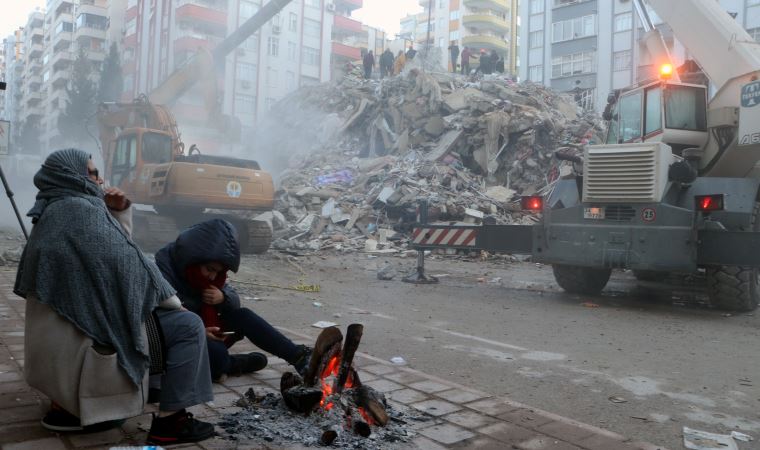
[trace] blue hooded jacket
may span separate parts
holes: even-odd
[[[185,278],[185,270],[188,266],[212,262],[219,262],[229,270],[237,273],[240,263],[240,249],[236,230],[233,225],[223,219],[213,219],[193,226],[182,232],[174,242],[167,245],[155,254],[155,260],[164,277],[177,290],[177,294],[186,309],[199,314],[202,303],[201,294],[189,284]],[[222,315],[240,308],[240,300],[238,295],[229,284],[225,284],[222,290],[226,301],[216,306]]]

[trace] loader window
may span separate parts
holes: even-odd
[[[606,144],[618,144],[619,130],[619,119],[618,115],[619,113],[618,104],[616,104],[612,112],[612,118],[608,124],[608,131],[606,140]]]
[[[646,135],[662,129],[661,106],[661,89],[658,85],[657,87],[651,88],[646,91],[645,127],[644,134]]]
[[[141,153],[143,163],[160,164],[171,162],[172,158],[172,142],[170,136],[152,133],[145,133],[143,137]]]
[[[642,137],[642,100],[643,94],[641,90],[636,92],[622,97],[620,101],[619,119],[620,125],[620,142],[628,142]]]
[[[113,186],[119,186],[124,180],[128,178],[130,172],[136,167],[137,155],[137,141],[135,136],[128,136],[118,139],[115,152],[113,159],[111,171],[112,180],[110,181]]]
[[[665,124],[666,128],[696,131],[706,131],[706,92],[704,88],[700,87],[690,86],[668,85],[664,95],[665,103]]]

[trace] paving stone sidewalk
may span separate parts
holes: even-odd
[[[665,448],[642,442],[633,442],[620,435],[601,429],[463,386],[408,368],[395,366],[366,354],[358,353],[356,363],[363,383],[384,392],[393,406],[402,410],[412,408],[432,416],[431,420],[420,424],[410,448],[431,449],[458,448],[465,449],[584,450],[652,450]],[[142,416],[130,419],[121,428],[93,434],[66,435],[49,432],[38,423],[50,402],[24,382],[22,371],[24,360],[24,300],[11,293],[16,270],[0,266],[0,448],[4,450],[27,450],[90,449],[143,444],[151,421],[150,409]],[[268,368],[249,376],[229,378],[223,383],[214,385],[215,398],[213,403],[194,407],[190,410],[198,417],[214,422],[222,415],[241,410],[232,404],[251,386],[258,393],[277,392],[281,374],[289,368],[285,361],[272,357]],[[171,448],[216,449],[276,449],[271,444],[236,442],[217,437],[195,445],[180,445]],[[284,333],[296,341],[304,343],[313,342],[312,337],[283,328]],[[242,341],[233,348],[240,353],[255,350],[251,344]]]

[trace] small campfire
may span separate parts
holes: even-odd
[[[348,327],[345,339],[338,327],[330,327],[323,330],[317,338],[308,368],[303,378],[289,372],[282,375],[280,389],[285,404],[294,411],[308,415],[319,409],[330,411],[337,407],[345,418],[344,427],[363,437],[369,437],[372,432],[371,426],[386,426],[389,420],[389,416],[386,411],[386,401],[384,395],[367,386],[362,385],[357,371],[353,366],[353,360],[363,335],[363,325],[353,324]],[[338,431],[331,429],[324,432],[320,440],[323,445],[330,445],[338,435]]]
[[[388,404],[383,394],[361,383],[359,375],[353,363],[363,332],[363,325],[353,324],[347,328],[345,339],[338,327],[330,327],[323,330],[317,338],[309,365],[303,377],[291,372],[284,373],[281,378],[279,395],[271,392],[259,397],[252,388],[234,404],[244,410],[224,416],[219,424],[227,433],[227,439],[242,441],[249,439],[260,439],[279,444],[299,443],[308,446],[317,445],[374,450],[387,450],[397,448],[410,440],[416,434],[407,427],[409,422],[428,422],[431,417],[409,410],[402,412]]]

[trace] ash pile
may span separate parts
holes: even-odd
[[[519,211],[519,196],[549,193],[555,181],[572,173],[570,163],[556,160],[553,156],[557,150],[579,155],[584,144],[601,142],[601,119],[593,113],[581,110],[571,97],[532,83],[518,83],[496,75],[473,81],[457,75],[410,70],[396,77],[366,81],[350,74],[340,82],[302,88],[275,105],[265,125],[266,135],[254,138],[256,143],[279,155],[279,167],[288,167],[279,176],[279,188],[272,220],[275,236],[274,248],[296,250],[338,250],[397,251],[404,248],[420,199],[430,202],[430,222],[512,224],[531,224],[535,219]]]

